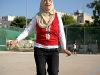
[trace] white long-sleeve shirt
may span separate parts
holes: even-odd
[[[59,24],[58,23],[59,27],[59,38],[60,44],[62,49],[66,49],[66,41],[64,29],[63,23],[60,15],[57,13]],[[18,42],[19,41],[25,38],[35,29],[36,25],[36,15],[31,21],[27,27],[25,29],[17,38]],[[58,44],[56,47],[55,45],[51,46],[52,45],[48,46],[47,46],[34,42],[34,46],[36,47],[49,49],[54,48],[58,48]]]

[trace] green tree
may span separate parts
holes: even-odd
[[[94,0],[94,1],[88,4],[87,3],[87,7],[93,9],[93,14],[92,18],[94,19],[94,23],[93,26],[100,26],[100,0]]]
[[[94,25],[89,21],[87,19],[83,25],[85,27],[92,27]]]
[[[26,18],[23,16],[21,16],[17,17],[19,16],[15,17],[15,19],[11,22],[11,26],[18,27],[22,28],[26,26]],[[30,21],[29,18],[28,20],[27,18],[27,25]]]
[[[62,16],[62,18],[63,24],[66,25],[75,24],[76,22],[74,18],[73,17],[73,16],[65,14]]]

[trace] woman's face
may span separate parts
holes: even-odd
[[[44,10],[48,11],[49,10],[52,8],[52,0],[44,0],[43,2],[43,6]]]

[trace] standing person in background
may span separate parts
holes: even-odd
[[[74,42],[73,45],[73,54],[77,55],[76,54],[76,42]]]
[[[19,37],[15,39],[17,40],[13,40],[10,44],[12,48],[14,47],[17,42],[23,39],[29,35],[34,29],[35,27],[37,35],[36,37],[36,41],[34,43],[34,56],[36,64],[36,68],[37,74],[35,75],[46,75],[46,62],[48,66],[47,70],[49,75],[58,75],[59,61],[58,43],[59,40],[61,45],[61,46],[65,53],[69,56],[71,55],[71,52],[70,51],[66,49],[66,41],[65,36],[64,29],[61,17],[56,11],[53,6],[53,0],[41,0],[40,6],[40,10],[39,11],[32,20],[22,33],[18,36]]]

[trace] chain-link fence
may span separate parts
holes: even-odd
[[[73,51],[73,42],[76,42],[77,48],[77,52],[84,53],[99,53],[100,51],[100,38],[99,40],[100,36],[100,28],[98,27],[65,27],[66,38],[67,42],[67,48],[72,51]]]
[[[20,33],[24,30],[24,28],[20,28],[9,26],[3,25],[5,26],[1,25],[3,26],[0,26],[0,50],[5,50],[6,48],[6,40],[12,40],[17,38]],[[35,40],[36,34],[35,35],[34,30],[32,34],[31,34],[26,38],[24,39],[29,40]]]
[[[77,52],[82,53],[99,53],[100,51],[100,38],[99,40],[100,36],[100,28],[98,27],[66,27],[64,28],[66,36],[67,48],[72,51],[73,51],[73,42],[76,42],[77,48]],[[5,50],[6,48],[6,41],[7,39],[12,40],[16,38],[24,29],[25,28],[17,28],[9,26],[7,27],[8,26],[4,27],[6,26],[1,26],[0,29],[0,50]],[[36,35],[34,32],[25,39],[34,40],[36,39]]]
[[[6,49],[6,31],[5,30],[1,30],[0,28],[0,50],[2,50]]]

